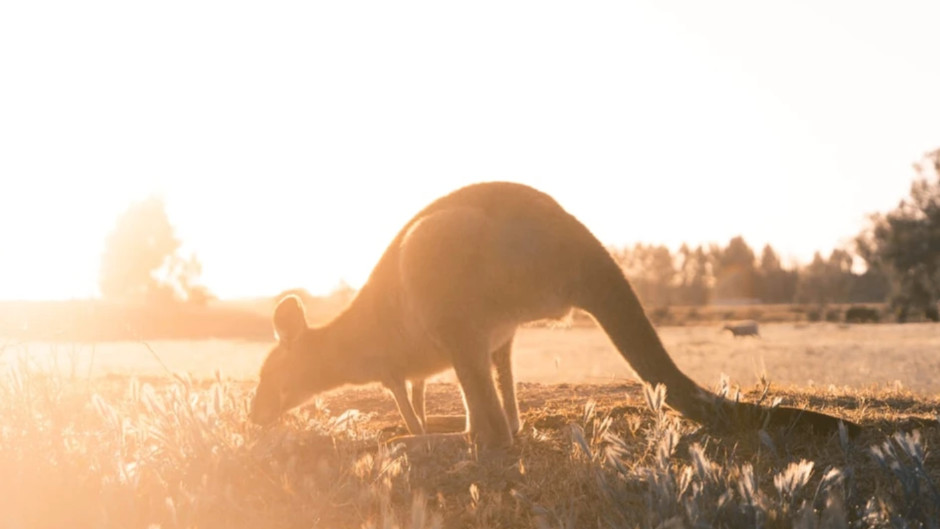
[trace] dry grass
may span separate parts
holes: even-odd
[[[384,441],[404,432],[392,399],[373,386],[332,392],[267,431],[248,424],[245,417],[255,372],[268,344],[232,341],[127,343],[94,346],[0,343],[0,454],[0,527],[661,527],[937,527],[940,516],[940,463],[930,451],[940,439],[936,421],[940,400],[924,393],[937,390],[932,354],[939,344],[935,325],[838,326],[834,324],[762,325],[763,339],[734,339],[712,327],[661,328],[660,332],[679,365],[702,383],[713,385],[722,371],[749,389],[743,398],[757,400],[760,388],[750,387],[760,358],[775,383],[770,392],[785,404],[818,408],[866,425],[867,432],[853,440],[768,430],[717,437],[660,409],[660,397],[628,382],[629,370],[600,332],[590,329],[525,329],[518,338],[515,362],[520,375],[519,395],[526,428],[510,452],[481,454],[459,444],[437,447],[432,453],[406,453]],[[458,389],[444,376],[429,388],[429,411],[436,415],[462,412]],[[161,363],[173,371],[192,371],[193,378],[168,375]],[[211,375],[217,365],[224,365],[229,376]]]
[[[940,466],[927,450],[939,440],[935,417],[940,402],[899,391],[836,392],[813,390],[776,393],[786,404],[807,405],[837,413],[870,427],[860,439],[820,438],[772,430],[718,438],[660,409],[661,396],[633,384],[561,385],[520,384],[520,398],[527,427],[509,452],[481,454],[457,444],[409,454],[382,442],[401,432],[392,400],[375,388],[350,389],[332,394],[265,431],[246,423],[250,383],[217,378],[195,382],[183,377],[93,379],[41,373],[23,362],[5,372],[0,392],[0,527],[659,527],[716,526],[739,527],[830,527],[934,526],[940,517]],[[455,386],[434,383],[429,396],[432,413],[453,413],[461,408]]]

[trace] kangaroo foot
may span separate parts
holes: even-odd
[[[451,433],[464,431],[466,427],[466,417],[463,415],[435,415],[426,417],[425,429],[427,433]]]
[[[437,433],[421,435],[406,435],[394,437],[387,442],[390,445],[403,444],[407,452],[412,453],[426,453],[444,448],[452,448],[456,447],[465,448],[470,445],[470,440],[469,435],[465,432],[452,432],[450,433]]]

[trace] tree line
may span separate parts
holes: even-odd
[[[692,247],[684,243],[675,253],[663,245],[636,244],[628,247],[610,248],[611,252],[631,281],[638,295],[647,307],[664,307],[672,305],[702,306],[712,304],[796,303],[826,305],[832,303],[871,303],[884,301],[889,289],[889,279],[882,269],[869,267],[865,272],[853,271],[854,256],[846,249],[835,249],[827,257],[817,252],[809,264],[786,267],[772,245],[765,245],[758,256],[742,236],[732,238],[726,245],[711,244]]]
[[[890,212],[870,214],[868,222],[849,247],[836,249],[827,255],[817,252],[809,264],[785,266],[771,244],[765,245],[758,256],[742,237],[734,237],[725,245],[712,244],[693,247],[683,244],[675,253],[665,246],[640,244],[611,250],[647,307],[657,308],[678,305],[700,306],[710,304],[779,303],[813,304],[823,306],[829,304],[886,302],[899,321],[904,321],[917,312],[923,312],[927,319],[937,320],[937,304],[940,299],[940,149],[928,153],[914,165],[916,175],[909,194]]]
[[[826,255],[817,252],[809,264],[787,266],[769,243],[757,254],[740,235],[731,239],[726,245],[712,244],[694,246],[684,245],[674,252],[665,246],[641,244],[610,249],[648,308],[659,308],[674,305],[700,306],[709,304],[784,303],[818,304],[887,302],[900,321],[919,310],[934,320],[940,295],[940,149],[925,154],[914,166],[916,174],[909,196],[887,213],[875,213],[850,247],[838,248]],[[109,234],[102,259],[99,284],[103,298],[165,303],[205,304],[213,295],[200,281],[201,266],[195,255],[184,256],[161,199],[151,198],[131,205],[117,220],[114,230]]]

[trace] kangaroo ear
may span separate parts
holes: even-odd
[[[301,300],[296,295],[291,295],[282,299],[278,304],[274,312],[273,319],[275,331],[279,340],[283,342],[291,342],[307,327],[303,305]]]

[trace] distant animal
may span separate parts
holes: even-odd
[[[342,313],[324,327],[308,327],[301,301],[292,295],[282,299],[274,311],[273,322],[278,341],[264,361],[248,417],[255,423],[266,424],[321,392],[347,384],[379,382],[389,389],[412,436],[403,441],[469,437],[483,449],[508,447],[522,427],[514,385],[511,360],[513,338],[519,325],[536,320],[562,317],[574,306],[592,315],[642,380],[666,386],[666,402],[689,418],[721,429],[761,427],[764,415],[776,425],[807,425],[826,432],[836,430],[839,418],[801,409],[781,407],[773,408],[722,398],[703,388],[680,371],[669,356],[619,265],[590,231],[549,196],[525,185],[509,183],[483,183],[462,188],[431,203],[410,220],[393,240],[361,289]],[[427,434],[424,395],[424,379],[447,368],[454,368],[464,397],[466,420],[464,433]],[[298,226],[292,240],[297,244],[311,244]]]
[[[861,306],[854,306],[846,309],[844,316],[844,321],[847,323],[878,323],[880,320],[880,314],[878,310],[872,308]]]
[[[759,332],[759,327],[757,322],[752,320],[746,320],[744,321],[732,322],[725,324],[722,330],[729,330],[735,338],[738,337],[751,336],[760,337]]]

